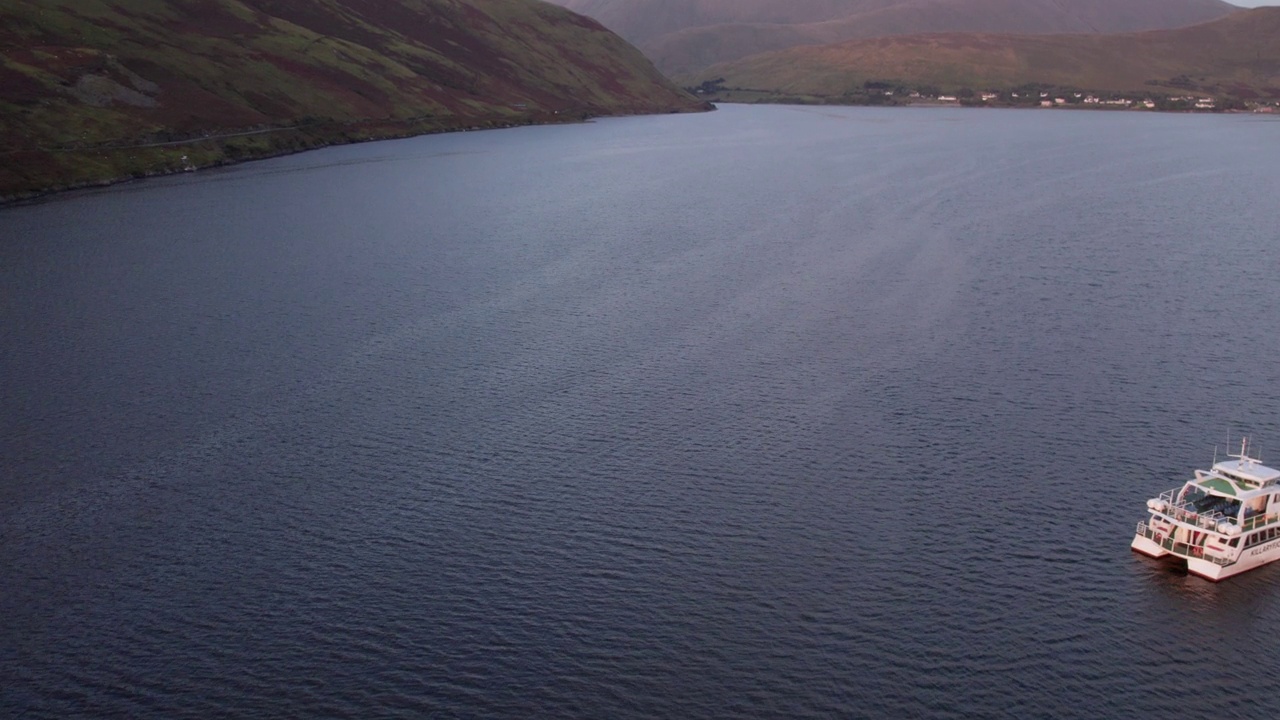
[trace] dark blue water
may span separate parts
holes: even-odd
[[[1262,717],[1280,712],[1273,679],[1280,654],[1280,565],[1214,585],[1127,549],[1147,498],[1179,483],[1233,432],[1280,452],[1280,123],[1252,117],[1055,112],[728,107],[716,113],[429,137],[342,148],[80,194],[0,213],[0,717],[404,717]]]

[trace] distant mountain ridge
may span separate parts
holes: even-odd
[[[826,44],[852,39],[939,32],[1050,33],[1115,33],[1183,27],[1219,18],[1241,9],[1219,0],[549,0],[595,18],[633,42],[667,74],[690,73],[714,64],[795,46]]]
[[[1221,19],[1185,28],[1122,34],[1019,35],[976,33],[947,33],[854,40],[829,45],[796,47],[714,66],[688,78],[693,83],[722,77],[725,87],[749,88],[776,93],[837,98],[873,82],[874,86],[908,85],[997,90],[1029,85],[1043,85],[1095,91],[1181,93],[1192,92],[1202,96],[1280,100],[1280,7],[1266,7],[1235,13]]]
[[[593,20],[536,0],[0,0],[0,196],[176,169],[353,140],[441,130],[581,118],[593,115],[688,111],[707,107],[670,83],[635,48]]]

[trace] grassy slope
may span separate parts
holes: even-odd
[[[834,43],[852,39],[937,32],[1047,33],[1112,33],[1181,27],[1218,18],[1240,9],[1219,0],[954,0],[848,0],[834,4],[826,0],[730,2],[726,0],[553,0],[592,16],[634,42],[667,74],[687,74],[717,63],[796,46]]]
[[[1147,88],[1177,94],[1187,84],[1170,82],[1183,75],[1204,91],[1247,97],[1280,97],[1280,8],[1260,8],[1189,28],[1116,35],[1038,35],[946,34],[879,38],[815,47],[799,47],[715,66],[691,77],[695,82],[724,76],[726,86],[762,89],[788,94],[837,97],[860,87],[867,80],[891,80],[913,85],[999,89],[1028,84],[1044,84],[1100,91],[1132,91]]]
[[[0,0],[0,157],[0,196],[183,168],[183,156],[200,165],[352,140],[476,126],[492,126],[609,114],[693,110],[701,105],[666,81],[638,51],[591,20],[535,0]]]

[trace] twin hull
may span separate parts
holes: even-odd
[[[1188,572],[1212,581],[1219,581],[1250,570],[1280,559],[1280,539],[1242,550],[1235,562],[1224,566],[1213,561],[1172,552],[1149,538],[1140,534],[1135,536],[1130,548],[1136,551],[1154,558],[1164,558],[1172,556],[1185,561]]]

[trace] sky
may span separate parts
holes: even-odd
[[[1246,7],[1273,6],[1280,5],[1280,0],[1226,0],[1229,2],[1236,5]]]

